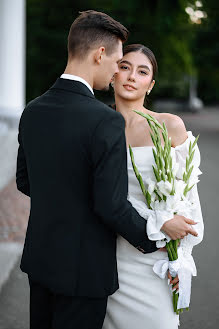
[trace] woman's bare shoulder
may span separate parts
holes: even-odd
[[[187,138],[188,137],[186,128],[184,123],[182,119],[178,116],[173,114],[167,113],[156,113],[157,120],[161,123],[163,123],[164,122],[167,128],[168,132],[168,134],[171,138],[173,147],[179,145],[183,143]]]

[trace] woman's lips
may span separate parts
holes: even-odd
[[[130,85],[127,84],[122,86],[127,90],[131,91],[136,90],[136,88]]]

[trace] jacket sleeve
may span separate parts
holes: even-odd
[[[124,128],[124,119],[120,114],[116,113],[110,120],[105,119],[101,121],[96,129],[92,139],[92,158],[94,169],[93,185],[94,211],[110,229],[119,234],[140,251],[144,253],[149,253],[157,250],[156,246],[156,242],[149,240],[146,233],[146,226],[147,222],[142,218],[127,199],[128,189],[127,160],[126,142]]]
[[[18,139],[19,147],[18,149],[17,160],[16,179],[17,189],[23,193],[28,196],[30,196],[30,188],[28,176],[27,166],[24,152],[22,140],[21,129],[21,119],[19,124]]]

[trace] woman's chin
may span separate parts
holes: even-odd
[[[118,92],[118,96],[121,98],[131,100],[135,100],[136,98],[136,96],[133,92],[127,91],[119,93]]]

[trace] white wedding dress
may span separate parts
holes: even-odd
[[[106,315],[102,329],[177,329],[179,324],[179,316],[174,313],[172,301],[172,293],[167,278],[162,279],[155,274],[153,270],[154,264],[159,260],[163,260],[168,253],[159,250],[149,254],[144,254],[140,252],[119,235],[117,241],[117,257],[119,284],[119,288],[113,295],[109,296]],[[197,189],[196,185],[190,192],[189,196],[196,204],[195,210],[193,210],[192,219],[199,222],[194,228],[200,236],[194,237],[190,235],[181,240],[181,244],[185,257],[191,257],[192,247],[200,242],[203,236],[203,222]],[[141,147],[132,147],[136,165],[143,178],[153,177],[152,165],[154,162],[151,145]],[[144,201],[143,195],[133,170],[129,153],[127,151],[129,188],[129,196]],[[194,140],[192,133],[188,131],[188,138],[184,143],[172,149],[172,155],[180,165],[179,172],[185,167],[185,160],[189,145],[190,140]],[[200,154],[197,146],[194,161],[199,167],[200,159]]]

